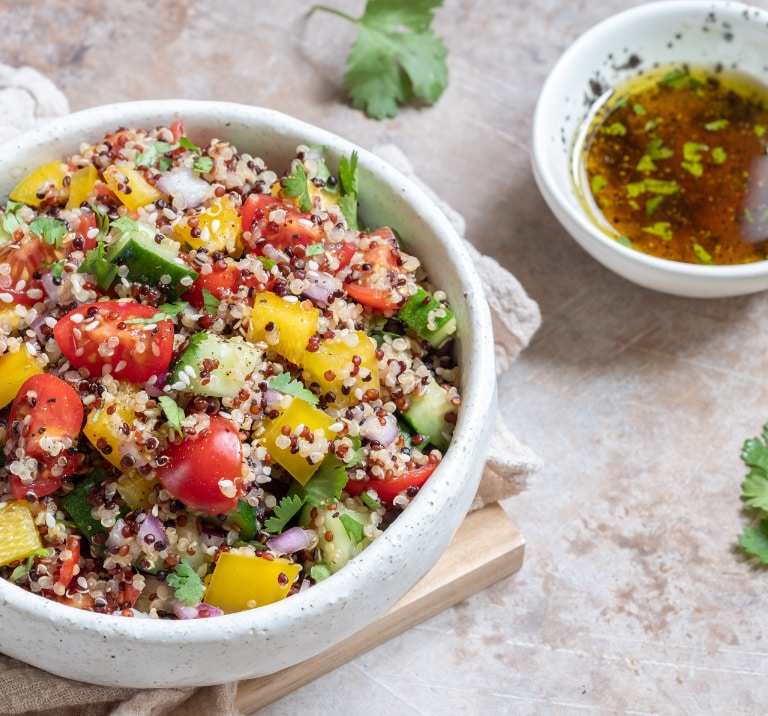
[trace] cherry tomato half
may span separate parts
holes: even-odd
[[[157,469],[157,477],[165,489],[175,498],[193,508],[215,515],[225,514],[233,510],[242,494],[242,477],[243,457],[241,441],[237,429],[231,421],[218,415],[211,415],[209,428],[197,435],[185,437],[181,442],[171,444],[163,454],[164,462]]]
[[[56,323],[53,332],[56,341],[67,360],[76,368],[85,368],[93,375],[102,375],[105,366],[109,366],[111,374],[115,377],[138,383],[142,383],[165,372],[172,358],[174,329],[172,321],[166,318],[153,323],[152,318],[160,313],[157,308],[134,302],[102,301],[81,306],[69,312]]]
[[[327,270],[322,260],[325,256],[326,263],[333,259],[333,272],[338,271],[349,263],[356,249],[351,242],[329,242],[322,227],[314,222],[312,212],[302,212],[293,204],[271,195],[259,194],[250,194],[243,205],[241,220],[243,230],[252,232],[254,236],[246,242],[249,249],[258,255],[263,255],[263,247],[266,242],[281,251],[297,246],[322,245],[323,251],[312,258],[320,264],[321,270]],[[270,213],[279,209],[285,211],[285,218],[280,222],[270,221]]]
[[[18,460],[22,455],[37,461],[37,474],[32,484],[23,484],[20,476],[11,471],[9,478],[10,491],[16,499],[25,499],[29,493],[41,497],[58,489],[63,479],[71,475],[77,467],[77,455],[73,449],[82,426],[84,411],[79,395],[72,387],[61,379],[50,374],[37,374],[25,380],[11,407],[6,445],[6,452]]]
[[[217,299],[224,300],[229,296],[236,294],[241,286],[258,288],[259,283],[255,276],[249,272],[245,272],[233,263],[220,261],[213,264],[213,270],[209,273],[201,273],[191,286],[184,294],[183,298],[196,308],[200,309],[205,307],[203,289],[207,290]],[[270,281],[270,285],[265,286],[260,290],[267,290],[272,287]]]
[[[390,480],[370,479],[349,481],[344,489],[353,497],[366,490],[374,489],[382,501],[390,503],[400,494],[412,487],[420,488],[433,473],[438,463],[430,463],[407,471],[401,476]]]
[[[391,229],[383,228],[370,233],[370,247],[362,253],[362,261],[351,268],[357,269],[354,277],[347,280],[344,285],[345,291],[356,301],[370,308],[382,310],[394,310],[403,305],[407,299],[396,290],[400,278],[399,263],[400,253],[396,238]]]

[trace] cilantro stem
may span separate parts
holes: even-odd
[[[359,19],[351,16],[335,8],[323,5],[314,5],[309,9],[308,16],[309,16],[315,12],[316,10],[326,12],[338,16],[351,22],[355,24],[359,24]]]

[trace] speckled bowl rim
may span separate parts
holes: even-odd
[[[551,70],[542,87],[534,114],[532,136],[532,163],[536,180],[556,214],[561,213],[603,249],[652,270],[682,277],[705,278],[713,282],[724,281],[735,285],[740,280],[768,276],[768,261],[733,266],[709,266],[670,261],[639,252],[624,246],[598,229],[574,198],[569,186],[564,186],[550,163],[546,159],[549,153],[547,145],[553,140],[549,128],[553,125],[545,119],[556,109],[563,110],[561,99],[554,89],[559,82],[561,73],[567,73],[591,47],[605,43],[616,44],[612,38],[626,38],[629,47],[632,28],[641,20],[653,19],[658,22],[659,32],[667,32],[670,20],[681,18],[704,18],[712,12],[733,21],[762,22],[766,30],[766,47],[768,47],[768,10],[739,2],[711,0],[664,0],[640,5],[609,17],[582,34],[561,56]],[[584,87],[592,74],[584,74]],[[765,56],[768,65],[768,52]]]
[[[271,109],[226,102],[212,102],[181,99],[128,102],[90,108],[44,124],[0,145],[0,172],[17,163],[16,177],[0,179],[0,192],[4,197],[18,178],[45,161],[78,149],[79,141],[95,141],[120,126],[145,126],[183,118],[189,127],[225,122],[271,126],[279,136],[301,137],[325,146],[333,157],[358,150],[362,189],[361,213],[365,215],[365,177],[375,175],[391,187],[434,232],[446,250],[444,256],[421,256],[427,268],[443,258],[461,268],[459,285],[444,287],[461,315],[459,332],[463,401],[453,442],[439,468],[406,510],[369,548],[329,579],[287,600],[251,611],[206,620],[174,621],[123,618],[81,611],[44,599],[0,579],[0,614],[27,621],[30,633],[47,625],[61,632],[62,644],[87,636],[91,644],[116,640],[132,660],[149,659],[165,644],[183,639],[184,649],[212,648],[224,633],[232,645],[241,637],[268,646],[299,620],[307,626],[302,658],[278,658],[271,664],[265,659],[249,668],[228,668],[232,664],[213,665],[209,676],[153,678],[150,673],[133,673],[129,678],[82,672],[64,667],[51,668],[46,655],[32,654],[29,646],[12,645],[0,629],[0,651],[64,676],[101,684],[139,687],[203,685],[268,674],[313,656],[367,625],[409,591],[433,566],[468,510],[478,486],[495,415],[496,389],[493,338],[490,314],[479,277],[462,241],[442,211],[414,182],[370,152],[327,131]],[[388,569],[387,599],[364,617],[345,601],[365,594],[364,585],[375,587],[377,574]],[[397,563],[407,569],[401,550],[409,550],[409,542],[435,553],[421,568],[404,575],[395,588],[389,582],[397,579]],[[345,618],[332,638],[313,632],[312,623],[330,609],[344,612]],[[440,549],[436,552],[427,542],[427,525],[439,520]],[[73,135],[79,137],[76,147],[67,142]]]

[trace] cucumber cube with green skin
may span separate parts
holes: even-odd
[[[99,484],[109,477],[108,473],[104,470],[99,468],[88,474],[72,491],[62,498],[62,505],[77,528],[84,536],[98,554],[103,556],[105,550],[103,543],[110,531],[99,521],[92,516],[93,505],[88,502],[89,493],[91,488]],[[104,535],[102,543],[95,542],[94,537],[98,534]],[[124,516],[128,509],[123,506],[120,510],[120,515]]]
[[[397,317],[416,332],[421,338],[427,341],[435,348],[440,348],[452,338],[457,328],[456,318],[452,311],[434,298],[429,292],[422,288],[418,288],[416,292],[398,312]]]
[[[446,414],[456,412],[456,408],[451,402],[450,394],[437,383],[433,378],[426,385],[423,393],[417,396],[411,396],[408,410],[403,413],[403,417],[413,430],[426,438],[437,449],[444,451],[448,448],[454,425],[445,419]]]
[[[228,338],[215,334],[209,334],[203,331],[194,335],[169,373],[167,384],[175,389],[212,397],[233,398],[237,396],[247,378],[261,362],[262,352],[254,345],[237,336]]]
[[[173,301],[184,293],[199,274],[189,266],[179,257],[180,243],[166,237],[157,242],[154,231],[135,221],[135,228],[125,231],[109,249],[105,257],[108,262],[127,267],[125,279],[132,283],[144,284],[161,290],[169,301]]]
[[[362,528],[369,523],[369,517],[370,511],[364,506],[354,509],[346,507],[340,503],[335,503],[334,510],[322,505],[316,508],[318,515],[315,519],[315,524],[323,529],[317,529],[319,538],[317,547],[323,554],[322,563],[327,566],[332,575],[340,569],[351,559],[362,552],[370,543],[371,539],[363,535]],[[306,527],[312,519],[311,514],[313,507],[305,504],[299,521],[301,526]],[[359,524],[359,530],[350,529],[350,523]],[[318,520],[322,521],[322,525],[317,525]]]

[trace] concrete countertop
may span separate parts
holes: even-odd
[[[369,149],[391,141],[406,153],[421,178],[466,217],[469,240],[514,273],[541,308],[544,323],[529,347],[500,381],[500,403],[513,432],[545,461],[526,492],[503,503],[528,542],[522,571],[258,712],[262,716],[292,712],[401,714],[756,713],[764,708],[768,670],[766,571],[754,570],[735,550],[736,536],[748,522],[738,495],[745,471],[739,457],[742,443],[768,422],[768,383],[764,377],[768,347],[768,295],[710,301],[675,298],[641,289],[608,272],[582,251],[561,229],[535,188],[530,166],[529,141],[534,104],[547,72],[567,45],[594,23],[637,2],[446,0],[434,26],[449,48],[450,85],[435,107],[402,110],[396,118],[377,123],[346,105],[341,80],[354,28],[331,16],[304,17],[311,4],[305,0],[151,2],[140,0],[121,4],[81,0],[53,4],[38,0],[0,4],[5,31],[0,63],[31,65],[53,79],[76,109],[122,100],[175,97],[228,100],[269,106],[334,131]],[[328,3],[359,16],[364,0],[334,0]]]

